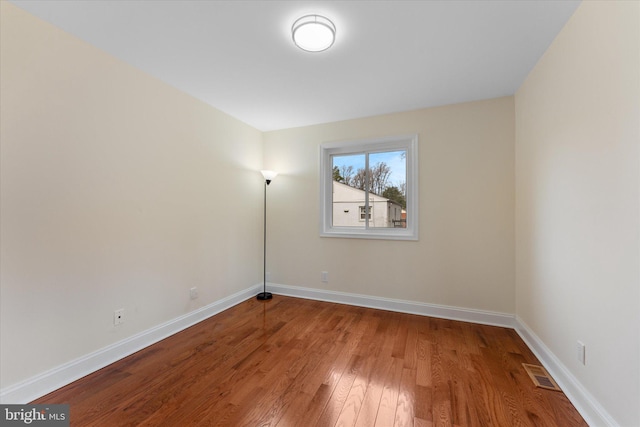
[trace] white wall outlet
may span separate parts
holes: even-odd
[[[581,364],[586,365],[586,348],[585,344],[580,341],[577,341],[576,346],[576,355],[577,359]]]
[[[114,326],[120,325],[120,324],[124,323],[124,308],[120,308],[122,309],[115,310],[114,313]]]
[[[329,281],[329,273],[326,271],[322,271],[321,274],[321,281],[324,283],[328,283]]]
[[[193,287],[191,288],[190,289],[190,299],[197,299],[198,297],[198,292],[197,287]]]

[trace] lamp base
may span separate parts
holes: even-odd
[[[268,292],[262,292],[258,294],[257,294],[256,298],[258,299],[256,300],[268,300],[272,299],[272,293]]]

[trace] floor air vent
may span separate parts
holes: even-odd
[[[523,366],[531,379],[537,387],[543,388],[551,390],[560,391],[560,388],[549,374],[542,366],[528,364],[522,363]]]

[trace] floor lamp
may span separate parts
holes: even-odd
[[[267,187],[276,176],[277,174],[276,172],[268,170],[262,170],[261,172],[265,180],[264,191],[264,236],[263,243],[264,241],[263,262],[263,292],[257,294],[256,298],[259,300],[267,300],[272,299],[272,295],[270,292],[266,292],[266,247],[267,225],[266,215],[267,203]]]

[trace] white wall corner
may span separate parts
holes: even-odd
[[[193,311],[135,335],[117,342],[104,348],[71,361],[16,384],[0,390],[0,404],[25,404],[45,395],[87,375],[105,367],[138,351],[162,340],[242,302],[254,296],[262,287],[262,283],[238,292]]]
[[[568,398],[585,420],[590,426],[615,427],[621,427],[614,419],[568,369],[543,342],[526,324],[522,319],[516,316],[515,321],[515,329],[520,336],[555,380]]]

